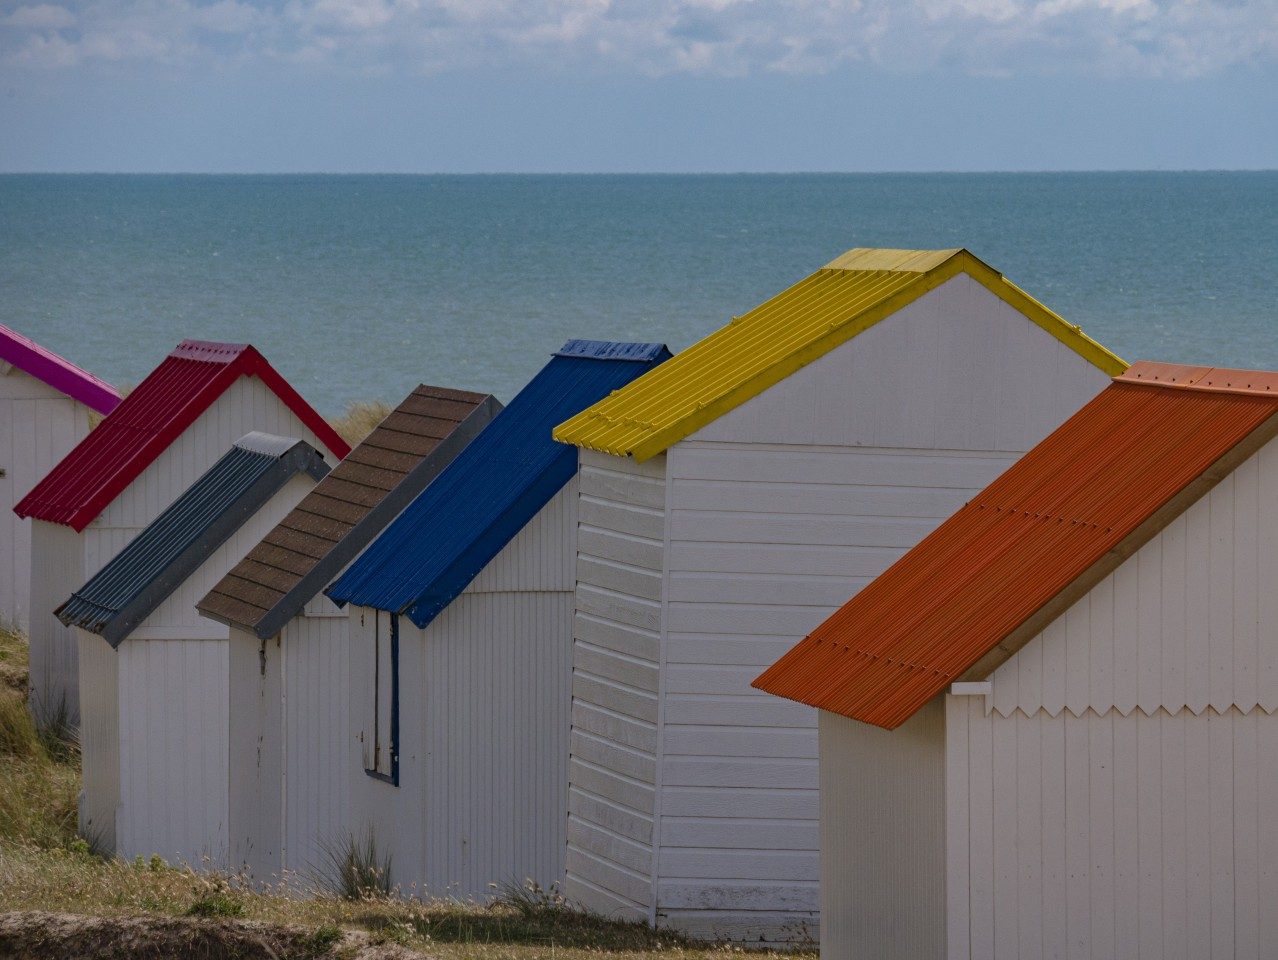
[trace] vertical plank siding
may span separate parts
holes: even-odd
[[[341,828],[360,837],[371,828],[380,849],[390,854],[392,880],[408,893],[489,900],[498,884],[532,879],[544,887],[563,881],[566,842],[568,749],[577,483],[569,482],[442,613],[422,631],[405,618],[399,620],[399,786],[365,776],[362,748],[371,739],[372,633],[377,616],[385,636],[390,615],[352,606],[349,623],[349,740],[350,818]]]
[[[313,477],[297,474],[251,517],[112,651],[104,638],[82,634],[84,645],[97,644],[92,663],[95,673],[115,664],[111,672],[118,687],[114,699],[97,694],[81,696],[85,730],[96,730],[106,723],[100,711],[118,704],[119,810],[116,817],[116,853],[127,858],[157,854],[171,862],[185,862],[196,868],[225,868],[229,861],[229,765],[231,761],[231,658],[228,627],[199,616],[194,604],[255,544],[281,520],[314,485]],[[263,685],[274,679],[260,674],[256,643],[236,650],[236,711],[241,720],[266,704],[257,702]],[[234,763],[256,768],[258,747],[257,737],[238,735]],[[85,766],[101,764],[93,738],[82,743]],[[86,779],[86,804],[97,805]],[[269,790],[265,775],[255,789]],[[103,679],[95,675],[92,682],[96,689]]]
[[[90,409],[14,367],[6,374],[0,374],[0,551],[0,623],[16,627],[24,632],[29,631],[31,614],[32,520],[18,518],[11,508],[88,433]]]
[[[664,644],[659,920],[697,934],[791,940],[799,928],[815,933],[818,908],[817,712],[752,690],[749,682],[1105,385],[1106,375],[962,275],[699,431],[669,451],[670,504]]]
[[[206,471],[244,434],[256,430],[303,439],[322,452],[327,448],[278,397],[256,378],[241,377],[139,475],[81,534],[57,524],[33,521],[33,571],[38,562],[52,579],[33,581],[33,616],[30,634],[32,663],[31,684],[33,709],[47,703],[54,707],[65,698],[73,722],[78,722],[79,709],[77,647],[73,634],[52,615],[52,611],[104,565]],[[236,561],[257,541],[244,545]],[[185,603],[191,609],[202,593]]]
[[[331,853],[349,831],[350,778],[344,764],[334,760],[347,754],[350,691],[349,676],[348,623],[347,617],[303,616],[295,618],[283,630],[279,653],[283,662],[284,824],[283,869],[301,876],[331,875]]]
[[[565,891],[569,897],[607,915],[647,921],[652,919],[654,801],[656,782],[662,576],[665,551],[665,455],[641,464],[582,450],[573,651],[566,874]]]
[[[878,960],[940,960],[945,957],[945,928],[938,920],[946,914],[946,824],[954,809],[946,806],[946,718],[940,701],[930,704],[898,730],[890,732],[823,711],[819,715],[819,735],[823,758],[820,774],[820,816],[826,843],[821,852],[821,951],[824,958],[874,957]]]
[[[948,697],[947,798],[962,797],[968,812],[949,819],[949,958],[1030,957],[1266,958],[1278,955],[1278,926],[1271,915],[1278,900],[1278,846],[1271,827],[1278,817],[1278,717],[1259,707],[1204,710],[1107,711],[987,713],[980,697]],[[995,910],[989,910],[985,892],[989,864],[994,864]],[[982,757],[1003,757],[993,770]]]

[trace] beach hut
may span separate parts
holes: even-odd
[[[299,437],[323,452],[334,465],[350,448],[252,346],[183,340],[104,420],[63,458],[14,508],[18,516],[32,519],[32,614],[30,628],[31,708],[42,723],[64,718],[73,724],[78,720],[77,646],[72,634],[51,612],[200,477],[239,437],[254,430]]]
[[[546,887],[561,880],[565,845],[567,743],[577,525],[577,450],[551,440],[552,427],[668,358],[663,345],[569,341],[493,421],[362,554],[326,592],[350,609],[351,831],[390,857],[391,880],[408,892],[490,898],[496,884],[532,879]]]
[[[79,829],[98,849],[126,857],[159,855],[169,861],[225,866],[228,789],[228,627],[198,616],[194,604],[330,470],[322,454],[304,441],[254,431],[241,438],[201,477],[56,610],[57,617],[76,635],[81,666],[82,758],[83,783]]]
[[[89,432],[91,414],[107,415],[120,401],[115,388],[0,323],[0,624],[14,626],[25,632],[29,629],[31,555],[31,523],[11,512],[20,494],[31,487]]]
[[[771,667],[757,685],[820,710],[822,956],[827,958],[1184,957],[1273,958],[1278,946],[1278,593],[1278,373],[1138,363]]]
[[[330,847],[348,829],[348,616],[319,592],[476,437],[501,407],[490,395],[420,385],[360,444],[198,602],[199,613],[230,626],[230,769],[228,820],[230,863],[258,880],[277,883],[288,871],[310,876],[323,870]]]
[[[852,250],[560,427],[555,437],[582,447],[567,895],[600,911],[708,936],[774,941],[818,934],[817,726],[815,711],[764,696],[749,686],[759,672],[1106,385],[1122,362],[966,251]]]

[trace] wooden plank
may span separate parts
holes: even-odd
[[[1190,960],[1187,950],[1187,885],[1186,836],[1190,826],[1187,820],[1186,789],[1186,722],[1197,722],[1187,710],[1182,709],[1173,715],[1162,714],[1160,741],[1160,779],[1162,876],[1161,881],[1162,949],[1165,960]]]
[[[1137,818],[1137,858],[1136,871],[1138,935],[1141,953],[1164,954],[1162,905],[1163,853],[1161,750],[1161,715],[1147,716],[1139,710],[1127,722],[1134,722],[1136,729],[1136,801],[1139,812]]]
[[[1208,833],[1210,838],[1210,936],[1210,957],[1235,957],[1234,898],[1235,855],[1233,818],[1235,812],[1233,766],[1233,711],[1222,715],[1207,714],[1210,780]]]
[[[1043,929],[1044,907],[1043,875],[1045,859],[1043,847],[1043,750],[1039,715],[1028,717],[1018,712],[1010,723],[1015,726],[1015,779],[1005,782],[1006,789],[1015,789],[1016,803],[1015,834],[1013,840],[1016,861],[1017,879],[1015,890],[1018,952],[1019,960],[1035,960],[1043,955]]]
[[[1185,743],[1184,782],[1186,821],[1189,826],[1185,834],[1186,892],[1185,914],[1186,956],[1190,958],[1211,957],[1212,922],[1211,817],[1210,806],[1213,787],[1211,773],[1210,714],[1187,721],[1184,728]]]
[[[994,897],[997,881],[994,845],[994,785],[992,719],[984,714],[980,698],[966,698],[968,702],[968,744],[970,797],[971,959],[975,960],[995,956],[995,924]]]
[[[1041,842],[1041,941],[1043,956],[1050,958],[1065,958],[1068,947],[1068,852],[1066,793],[1068,786],[1066,763],[1066,724],[1072,718],[1059,710],[1055,718],[1050,719],[1041,713],[1035,718],[1040,740]]]
[[[970,760],[968,746],[969,701],[977,698],[945,695],[946,779],[945,783],[946,899],[946,928],[947,960],[971,960],[971,879],[969,863],[970,839]]]
[[[1255,710],[1245,715],[1235,709],[1232,713],[1233,822],[1234,867],[1233,872],[1234,957],[1261,960],[1259,933],[1261,911],[1278,909],[1278,904],[1272,902],[1263,904],[1258,900],[1259,872],[1258,852],[1262,830],[1258,817],[1259,757],[1257,723],[1261,717]],[[1270,822],[1262,828],[1272,832],[1277,826]]]
[[[1164,643],[1162,609],[1162,552],[1157,541],[1153,540],[1131,560],[1136,565],[1137,605],[1136,643],[1137,651],[1136,680],[1137,684],[1136,703],[1146,714],[1151,714],[1163,704],[1162,678],[1163,674],[1162,656]]]
[[[1139,938],[1140,934],[1139,861],[1138,724],[1136,716],[1113,717],[1113,844],[1115,957],[1134,957],[1140,955]]]
[[[1017,811],[1017,734],[1015,721],[996,718],[991,722],[993,804],[993,858],[994,880],[993,903],[993,957],[997,960],[1018,960],[1020,953],[1018,915],[1019,881],[1016,841],[1017,832],[1009,826],[1018,822]]]
[[[1090,960],[1092,953],[1090,910],[1091,849],[1089,719],[1086,714],[1066,713],[1063,719],[1064,727],[1063,786],[1065,861],[1066,881],[1064,899],[1067,947],[1059,954],[1071,960]]]

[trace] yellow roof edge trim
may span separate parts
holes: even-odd
[[[646,461],[898,311],[960,273],[964,273],[1108,375],[1115,376],[1128,368],[1125,362],[1006,279],[1003,275],[964,249],[921,251],[856,248],[748,313],[747,317],[781,301],[789,292],[819,276],[838,277],[838,272],[862,276],[913,273],[917,278],[840,322],[831,322],[775,360],[737,382],[723,384],[713,396],[687,394],[677,382],[671,387],[669,379],[680,367],[681,354],[555,428],[554,440],[611,455],[632,457],[639,462]],[[672,403],[685,409],[671,422],[661,426],[631,414],[636,406]],[[699,342],[716,337],[736,327],[735,321]]]

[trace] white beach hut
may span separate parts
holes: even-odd
[[[820,709],[822,956],[965,960],[999,957],[1224,957],[1256,960],[1278,956],[1278,595],[1278,374],[1138,363],[769,669],[757,684]]]
[[[31,555],[31,523],[11,512],[20,495],[29,489],[89,432],[91,414],[107,414],[120,402],[115,388],[0,323],[0,623],[29,630]]]
[[[380,852],[391,857],[391,881],[405,891],[487,899],[498,883],[533,880],[547,888],[561,879],[565,846],[567,745],[577,506],[577,450],[551,440],[552,426],[637,377],[670,355],[661,345],[570,341],[326,591],[337,603],[350,604],[351,821],[355,837],[370,830]]]
[[[252,346],[186,340],[174,351],[16,505],[17,515],[32,520],[32,595],[30,680],[32,709],[42,723],[63,716],[73,724],[78,721],[78,655],[74,635],[53,616],[53,609],[98,570],[197,479],[241,436],[254,430],[299,437],[323,452],[334,465],[350,448]]]
[[[308,881],[327,872],[329,855],[349,830],[349,656],[348,615],[320,593],[483,429],[501,405],[489,395],[420,385],[198,602],[199,613],[230,626],[230,768],[228,820],[230,862],[234,869],[273,885],[292,873]]]
[[[566,893],[599,911],[710,936],[776,941],[818,934],[817,724],[815,710],[771,699],[750,688],[752,678],[1097,392],[1123,363],[966,251],[857,250],[851,251],[561,426],[555,436],[582,447]]]
[[[194,605],[254,545],[286,515],[329,470],[322,454],[304,441],[255,432],[242,437],[212,467],[56,610],[57,616],[77,637],[81,668],[82,760],[81,833],[101,850],[127,857],[158,855],[171,862],[225,867],[228,793],[229,627],[199,616]]]

